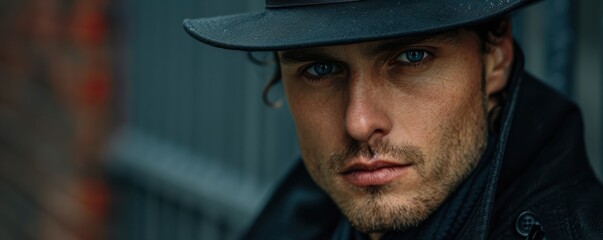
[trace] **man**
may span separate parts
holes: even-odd
[[[262,13],[184,20],[185,29],[198,40],[219,47],[232,49],[275,51],[279,63],[277,75],[271,85],[281,79],[297,131],[303,163],[295,168],[278,188],[246,236],[252,239],[603,239],[603,189],[588,166],[584,148],[580,114],[575,106],[523,71],[523,55],[513,42],[507,13],[529,3],[521,0],[500,1],[380,0],[267,0],[267,9]]]

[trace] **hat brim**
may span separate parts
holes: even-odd
[[[221,48],[252,51],[270,51],[352,43],[422,34],[433,33],[471,24],[500,16],[513,10],[523,5],[528,1],[517,0],[477,1],[455,0],[366,0],[352,2],[283,8],[267,9],[263,12],[184,20],[183,25],[186,31],[199,41]]]

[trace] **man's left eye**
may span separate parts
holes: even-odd
[[[426,59],[429,55],[430,54],[423,50],[408,50],[403,52],[398,56],[396,60],[405,63],[410,63],[410,64],[414,63],[418,63]]]
[[[308,68],[304,71],[312,77],[324,77],[324,76],[338,72],[340,70],[338,65],[334,63],[317,63],[308,67]]]

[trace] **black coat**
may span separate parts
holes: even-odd
[[[420,231],[413,239],[543,239],[603,239],[603,187],[596,179],[588,163],[584,147],[582,120],[577,106],[556,92],[524,72],[521,52],[517,51],[512,74],[506,90],[507,98],[501,119],[499,133],[486,165],[480,171],[487,177],[481,190],[469,193],[478,199],[454,236],[438,237],[429,230]],[[276,190],[244,239],[335,239],[342,238],[337,229],[341,224],[342,215],[332,201],[311,179],[300,161]],[[435,221],[428,221],[423,225],[433,225]],[[435,229],[428,226],[419,226],[423,229]],[[359,235],[349,234],[344,239]]]

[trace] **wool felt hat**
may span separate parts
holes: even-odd
[[[531,0],[266,0],[266,9],[262,12],[183,20],[183,25],[186,31],[199,41],[221,48],[252,51],[269,51],[351,43],[432,33],[469,25],[504,15],[518,8],[535,1]]]

